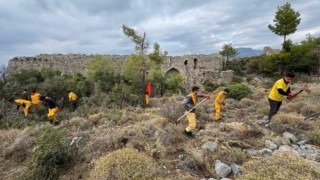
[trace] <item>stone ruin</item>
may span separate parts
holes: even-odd
[[[182,56],[167,56],[167,59],[163,63],[161,69],[167,74],[177,73],[182,74],[185,79],[185,88],[189,88],[195,85],[201,86],[205,80],[210,80],[217,84],[227,83],[231,82],[233,75],[233,71],[222,71],[222,65],[224,58],[220,55],[186,55]],[[95,55],[75,54],[41,54],[34,57],[15,57],[9,60],[8,71],[9,75],[14,72],[18,71],[22,69],[35,69],[50,68],[55,69],[60,71],[64,74],[84,73],[86,69],[86,61],[87,61],[95,57]],[[122,64],[128,55],[101,55],[108,59],[113,61],[117,63],[120,69]]]

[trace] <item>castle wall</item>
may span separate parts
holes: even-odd
[[[167,56],[167,59],[163,63],[161,68],[165,72],[172,70],[176,70],[180,73],[185,77],[185,89],[195,85],[201,86],[204,81],[208,79],[213,80],[217,83],[227,83],[231,81],[234,72],[226,72],[222,70],[223,57],[219,55],[186,55],[184,56]],[[9,75],[12,73],[26,68],[33,69],[52,68],[60,71],[64,74],[84,73],[86,66],[86,62],[94,57],[96,55],[74,54],[41,54],[34,57],[15,57],[9,61],[8,70]],[[101,55],[110,60],[117,62],[120,68],[122,63],[128,55]]]
[[[61,54],[43,54],[33,57],[14,57],[13,59],[9,60],[8,68],[8,72],[9,74],[19,70],[28,68],[29,69],[37,69],[39,70],[43,68],[50,68],[55,69],[60,71],[64,74],[66,74],[84,73],[84,72],[86,68],[86,61],[90,60],[90,59],[94,58],[95,55],[76,54],[69,54],[65,55]],[[127,56],[123,55],[102,55],[107,58],[116,62],[118,61],[122,63]]]

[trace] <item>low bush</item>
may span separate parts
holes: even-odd
[[[307,135],[309,139],[312,144],[317,145],[319,146],[320,144],[320,123],[319,121],[315,121],[314,123],[313,121],[313,130],[307,132]]]
[[[245,153],[239,148],[219,148],[215,154],[214,156],[214,160],[223,160],[223,162],[230,165],[230,164],[234,163],[238,164],[242,164],[245,161],[246,157]]]
[[[65,171],[74,164],[77,150],[70,146],[66,131],[53,128],[50,124],[50,126],[46,126],[41,129],[36,136],[37,137],[36,142],[36,146],[31,158],[29,159],[29,163],[26,170],[20,178],[25,179],[58,179],[61,173]]]
[[[143,179],[153,179],[159,176],[157,172],[159,168],[155,160],[147,155],[139,152],[133,149],[125,148],[126,149],[121,149],[113,152],[105,156],[98,160],[93,170],[91,171],[89,179],[95,180],[98,179],[117,179],[130,180],[134,179],[138,180]]]
[[[251,89],[245,85],[241,84],[229,84],[231,85],[227,85],[227,89],[228,88],[230,92],[228,93],[228,97],[239,100],[243,99],[241,98],[249,97],[252,93]]]
[[[316,166],[316,165],[305,160],[301,157],[294,154],[289,153],[275,153],[271,156],[266,158],[246,162],[243,166],[243,174],[237,179],[254,180],[270,180],[274,179],[281,180],[296,179],[294,180],[316,179],[320,179],[320,168]]]
[[[272,130],[278,133],[282,133],[286,131],[290,132],[296,135],[300,134],[311,129],[312,129],[312,124],[309,122],[304,120],[302,116],[295,113],[288,113],[290,114],[280,112],[273,116],[271,121],[270,128]]]
[[[218,87],[212,82],[214,81],[206,80],[204,83],[204,85],[205,91],[212,92]]]

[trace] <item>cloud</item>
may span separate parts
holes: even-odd
[[[8,60],[16,56],[34,56],[40,54],[62,53],[101,54],[134,54],[134,43],[122,33],[122,25],[126,25],[134,29],[141,34],[146,32],[151,46],[150,51],[154,42],[158,42],[162,50],[168,51],[170,55],[197,54],[209,54],[218,52],[224,44],[229,43],[236,47],[249,47],[259,49],[268,46],[275,48],[280,48],[283,38],[274,34],[267,28],[268,24],[272,24],[278,6],[282,6],[286,1],[282,0],[272,1],[242,0],[244,1],[230,0],[221,1],[217,0],[174,0],[156,0],[152,1],[146,0],[136,0],[132,1],[122,0],[93,0],[89,1],[77,0],[68,1],[62,0],[13,0],[9,1],[0,1],[0,26],[0,64],[7,64]],[[317,19],[320,15],[320,1],[316,0],[303,1],[299,0],[291,0],[292,9],[300,12],[302,19],[297,31],[288,37],[295,42],[299,42],[305,39],[307,32],[316,37],[320,36],[320,29]]]

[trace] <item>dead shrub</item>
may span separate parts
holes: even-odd
[[[102,113],[97,113],[99,114],[94,114],[89,116],[88,118],[90,122],[91,122],[95,125],[97,125],[101,119],[102,117]]]
[[[160,114],[166,118],[171,122],[175,122],[178,118],[182,116],[187,111],[183,108],[182,104],[163,104],[160,108]]]
[[[7,130],[4,130],[0,131],[0,141],[1,141],[0,145],[1,149],[4,149],[9,146],[13,143],[14,143],[16,138],[18,138],[19,134],[19,130],[17,129],[11,129]]]
[[[294,154],[288,153],[274,153],[272,156],[265,158],[246,162],[243,166],[244,170],[243,169],[243,174],[238,177],[239,179],[252,180],[257,180],[255,179],[264,180],[269,180],[274,179],[281,180],[296,179],[294,180],[316,179],[320,179],[320,168],[316,166],[316,165],[305,160],[301,157]]]
[[[291,113],[287,114],[280,112],[282,113],[279,113],[274,116],[273,117],[270,124],[270,129],[278,133],[282,133],[286,131],[290,132],[296,135],[298,135],[308,130],[312,129],[312,125],[310,122],[306,121],[304,121],[304,118],[300,115],[295,113]]]
[[[68,127],[79,130],[88,130],[92,128],[93,128],[94,124],[89,121],[88,119],[81,117],[77,117],[79,116],[75,117],[74,117],[71,119],[70,120],[61,122],[60,128]]]
[[[213,156],[213,163],[215,159],[216,160],[223,160],[223,162],[230,165],[230,164],[234,163],[238,164],[242,164],[245,161],[246,157],[245,153],[240,148],[228,147],[220,146],[217,151],[216,150]]]
[[[309,139],[312,144],[317,145],[319,146],[320,144],[320,121],[314,121],[313,124],[313,128],[312,130],[307,132],[307,135]]]
[[[159,176],[159,167],[155,160],[151,157],[145,154],[130,148],[124,148],[126,149],[121,149],[108,154],[97,161],[95,166],[93,170],[91,171],[89,179],[95,180],[98,179],[129,179],[127,180],[136,179],[152,179]]]
[[[309,96],[304,99],[304,103],[301,108],[300,110],[301,114],[303,114],[305,116],[309,116],[315,113],[318,113],[319,112],[320,102],[320,98],[316,96]]]
[[[244,98],[239,101],[239,103],[241,103],[244,107],[253,106],[257,103],[253,100],[248,98]]]
[[[201,174],[206,174],[209,176],[215,176],[215,171],[213,166],[213,162],[210,153],[211,155],[211,153],[207,151],[207,152],[200,151],[200,150],[193,147],[189,144],[188,144],[183,147],[185,152],[189,155],[183,155],[187,158],[184,158],[189,160],[184,163],[182,163],[182,166],[184,166],[184,168],[190,170],[190,167],[194,167],[191,170],[194,173],[198,171],[201,171]],[[184,159],[183,157],[182,161]]]
[[[33,138],[29,136],[23,136],[18,138],[17,138],[13,144],[6,149],[4,153],[4,156],[6,159],[11,158],[15,160],[13,161],[20,162],[21,162],[25,160],[32,150],[33,145],[34,147],[35,142]]]

